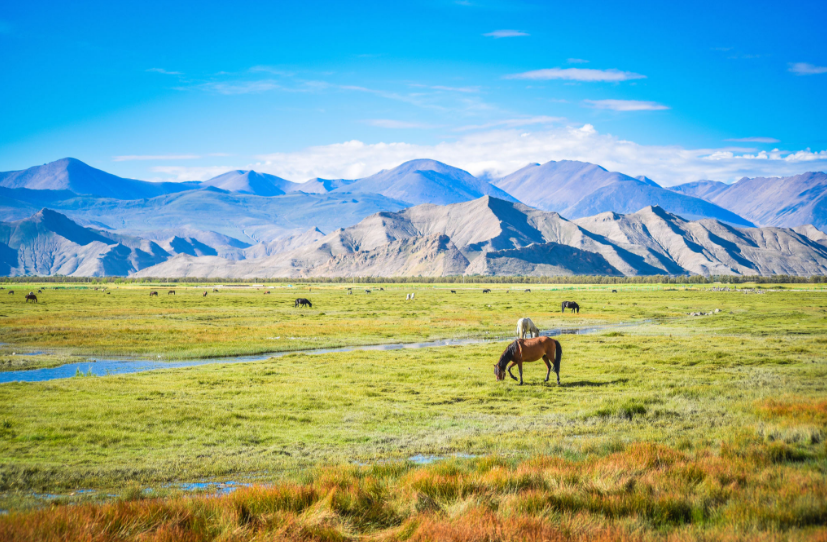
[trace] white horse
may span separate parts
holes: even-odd
[[[526,334],[530,337],[539,337],[540,333],[538,328],[535,325],[530,318],[520,318],[517,323],[517,337],[521,339],[526,338]]]
[[[414,298],[414,293],[411,293],[406,295],[406,301],[413,300]]]

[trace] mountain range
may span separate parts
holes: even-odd
[[[69,158],[21,171],[0,173],[0,218],[7,241],[0,240],[0,274],[123,274],[167,272],[201,276],[224,272],[229,276],[274,276],[396,274],[620,274],[812,273],[820,267],[800,259],[827,245],[826,218],[827,174],[816,172],[785,178],[744,179],[731,185],[707,180],[666,188],[643,176],[635,178],[584,162],[563,161],[529,165],[505,177],[488,181],[435,160],[413,160],[363,179],[312,179],[299,183],[251,170],[234,170],[202,182],[158,183],[120,178]]]

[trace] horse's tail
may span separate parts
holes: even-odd
[[[555,351],[556,349],[555,355],[554,366],[555,372],[559,375],[561,359],[562,357],[562,348],[560,342],[557,340],[555,340]]]

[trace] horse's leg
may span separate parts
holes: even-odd
[[[543,358],[542,358],[545,363],[547,367],[547,375],[544,381],[544,382],[548,382],[550,377],[550,373],[552,368],[552,366],[549,360],[548,355],[543,355]]]
[[[517,363],[516,361],[512,361],[507,370],[510,377],[515,380],[519,380],[512,374],[511,370]],[[522,374],[522,371],[520,366],[520,374]]]
[[[518,362],[518,367],[520,378],[520,385],[523,385],[523,371],[522,362]]]

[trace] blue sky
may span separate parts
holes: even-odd
[[[204,179],[231,168],[253,168],[301,181],[313,176],[350,177],[366,175],[415,157],[433,157],[478,174],[502,175],[533,161],[579,159],[668,184],[708,178],[730,182],[745,175],[785,175],[827,168],[827,24],[827,2],[523,2],[434,0],[419,2],[132,2],[6,2],[0,13],[0,49],[3,79],[0,89],[0,171],[15,170],[70,156],[119,175],[150,180]]]

